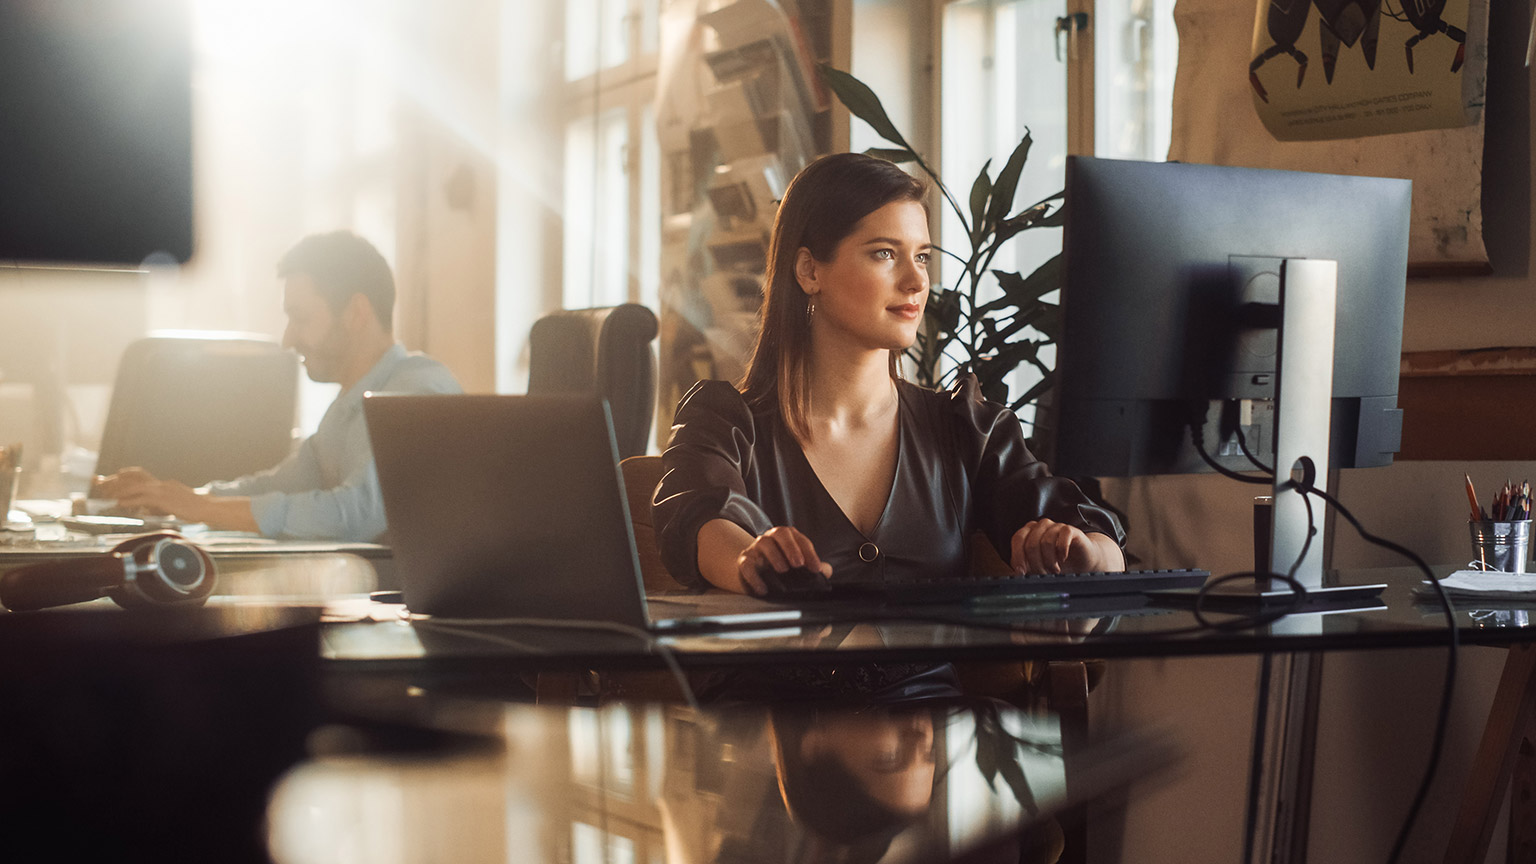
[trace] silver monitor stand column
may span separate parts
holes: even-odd
[[[1286,259],[1281,265],[1281,324],[1277,359],[1275,461],[1270,571],[1291,575],[1308,590],[1324,586],[1324,511],[1322,501],[1309,501],[1292,485],[1298,478],[1321,487],[1327,483],[1338,264],[1331,260]],[[1256,777],[1251,778],[1254,833],[1246,839],[1245,860],[1275,864],[1305,859],[1316,723],[1316,689],[1321,679],[1321,654],[1264,655],[1260,681],[1260,711],[1256,713],[1254,736]],[[1322,628],[1319,616],[1293,616],[1269,625],[1273,632],[1297,634]]]

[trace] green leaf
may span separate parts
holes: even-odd
[[[931,317],[938,325],[941,332],[953,333],[958,326],[961,313],[960,296],[957,292],[945,291],[941,293],[936,291],[931,296],[926,309],[925,318]]]
[[[1005,339],[1001,339],[993,346],[983,346],[991,348],[988,352],[990,362],[995,362],[1003,368],[1001,374],[1005,375],[1012,372],[1020,363],[1037,359],[1039,345],[1047,343],[1026,339],[1009,343]]]
[[[1040,200],[1030,207],[1025,209],[1033,209],[1042,205],[1057,201],[1064,201],[1065,195],[1065,191],[1061,190]]]
[[[1036,814],[1039,808],[1035,798],[1030,789],[1023,770],[1019,764],[1017,750],[1010,758],[1004,757],[1000,763],[1001,774],[1025,814],[1032,815]]]
[[[999,173],[993,190],[991,206],[988,213],[988,221],[994,224],[1000,223],[1005,217],[1014,197],[1018,181],[1032,145],[1032,139],[1028,130]]]
[[[1049,204],[1041,203],[1028,208],[1001,222],[997,227],[995,244],[999,246],[1017,234],[1030,228],[1037,227],[1039,221],[1049,213]]]
[[[1008,386],[1001,376],[989,376],[985,380],[979,380],[979,388],[984,398],[990,401],[1005,405],[1008,400]]]
[[[1062,205],[1043,217],[1035,221],[1033,227],[1063,227],[1065,218],[1065,205]]]
[[[1042,395],[1053,388],[1056,383],[1056,374],[1053,370],[1045,373],[1043,378],[1034,385],[1009,407],[1015,410],[1036,400]]]
[[[871,156],[898,164],[904,164],[916,161],[917,157],[910,149],[869,148],[864,151],[864,155]]]
[[[1043,264],[1027,277],[1022,277],[1017,273],[995,270],[991,271],[996,278],[1003,292],[1002,296],[983,305],[977,312],[984,315],[991,314],[1013,306],[1022,310],[1027,309],[1039,302],[1039,298],[1061,286],[1063,264],[1060,253]]]
[[[1029,321],[1029,326],[1034,327],[1042,335],[1052,341],[1061,341],[1061,307],[1054,303],[1049,303],[1040,308],[1040,316],[1033,321]]]
[[[1000,767],[1001,756],[1000,749],[994,736],[983,734],[978,730],[976,763],[977,767],[983,778],[991,787],[995,788],[995,777]]]
[[[980,238],[986,233],[985,226],[986,222],[987,204],[992,191],[992,183],[988,173],[990,159],[982,167],[973,184],[969,199],[971,215],[972,239],[973,248]]]
[[[1056,310],[1052,304],[1041,304],[1026,310],[1022,310],[1001,327],[988,328],[988,337],[983,339],[980,347],[983,353],[994,354],[1008,346],[1011,339],[1022,332],[1026,326],[1031,326],[1047,337],[1041,341],[1048,343],[1056,340],[1051,334],[1047,334],[1045,328],[1059,327]]]
[[[933,343],[920,332],[918,340],[905,351],[905,355],[910,361],[919,385],[930,388],[934,387],[939,383],[935,380],[936,364],[930,359],[937,356],[932,351]]]
[[[824,63],[817,65],[829,87],[841,103],[854,115],[869,125],[886,140],[896,144],[911,153],[912,148],[895,127],[889,118],[879,99],[867,85],[852,75]]]

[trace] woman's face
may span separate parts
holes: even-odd
[[[834,714],[825,718],[807,733],[801,744],[801,756],[809,761],[820,755],[830,755],[840,761],[872,798],[896,813],[914,815],[927,811],[932,799],[935,776],[934,727],[932,717],[925,711]]]
[[[914,343],[929,291],[928,266],[932,250],[926,209],[916,201],[894,201],[864,217],[836,248],[830,262],[817,261],[806,248],[799,249],[795,271],[801,287],[816,304],[811,326],[869,349],[904,349]]]

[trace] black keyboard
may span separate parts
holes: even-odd
[[[1086,596],[1137,594],[1145,591],[1201,587],[1210,576],[1209,571],[1194,569],[1165,569],[1136,571],[1033,574],[957,579],[941,579],[892,583],[830,581],[771,591],[766,599],[785,601],[831,600],[891,604],[957,603],[988,598]]]

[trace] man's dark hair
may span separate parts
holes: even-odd
[[[377,249],[365,239],[349,231],[341,230],[306,236],[282,256],[277,266],[277,276],[282,279],[302,273],[312,279],[317,290],[333,311],[340,311],[354,294],[361,294],[368,300],[378,319],[387,331],[391,330],[395,291],[394,279],[389,266]]]

